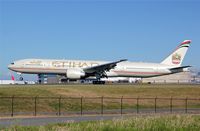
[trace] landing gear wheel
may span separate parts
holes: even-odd
[[[105,84],[105,81],[93,81],[93,84]]]
[[[19,80],[22,81],[23,81],[23,77],[20,77]]]

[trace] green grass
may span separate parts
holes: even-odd
[[[200,116],[186,115],[171,115],[167,116],[136,116],[124,119],[116,119],[108,121],[104,121],[86,122],[81,122],[77,123],[73,122],[69,122],[44,126],[13,126],[9,128],[3,129],[1,130],[16,131],[14,130],[27,131],[25,130],[34,131],[46,131],[44,130],[53,131],[55,130],[60,131],[65,131],[63,130],[72,131],[113,131],[111,130],[118,131],[199,131],[200,127]]]
[[[10,96],[14,95],[15,96],[65,96],[70,97],[68,96],[75,97],[79,96],[88,97],[104,96],[111,97],[122,97],[120,96],[129,97],[135,97],[139,96],[146,97],[156,97],[154,96],[163,97],[170,97],[168,96],[177,97],[195,97],[195,98],[200,96],[200,85],[189,85],[167,84],[162,85],[146,84],[140,84],[138,85],[1,85],[0,88],[0,96]]]
[[[156,97],[167,98],[171,97],[176,98],[200,98],[200,85],[189,85],[167,84],[162,85],[152,84],[141,84],[137,85],[0,85],[0,97],[12,96],[17,97],[22,97],[20,96],[29,97],[63,97],[79,97],[77,98],[84,97],[82,98],[89,97],[102,97],[100,96],[109,97],[115,97],[119,98],[123,96],[125,98],[134,97],[138,97],[138,96],[142,98],[147,97],[152,97],[152,98]],[[57,112],[59,107],[58,103],[58,99],[37,99],[37,111],[42,112]],[[34,99],[22,99],[14,98],[14,112],[34,112]],[[70,111],[80,111],[80,99],[61,99],[61,112]],[[83,102],[84,106],[84,110],[101,110],[101,99],[84,99]],[[104,99],[104,109],[120,109],[120,99],[111,99],[113,100]],[[0,113],[4,112],[11,113],[11,99],[0,99]],[[123,108],[136,108],[136,100],[123,99]],[[140,107],[146,107],[154,108],[154,100],[144,99],[146,100],[140,100]],[[163,108],[169,107],[169,101],[163,100],[158,100],[158,107]],[[199,109],[200,105],[199,101],[188,101],[188,107],[195,107]],[[173,101],[173,107],[184,107],[184,101]]]

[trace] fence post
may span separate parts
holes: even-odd
[[[60,117],[61,113],[61,95],[59,98],[59,110],[58,114]]]
[[[170,113],[172,113],[172,102],[173,98],[171,96],[170,101]]]
[[[137,99],[137,103],[136,106],[137,108],[137,113],[139,113],[139,97],[137,97],[136,101]]]
[[[37,95],[34,99],[34,108],[35,106],[34,111],[34,116],[38,115],[37,114]]]
[[[102,95],[101,100],[101,114],[102,116],[104,112],[103,111],[104,107],[103,106],[103,99],[104,97]]]
[[[188,107],[188,98],[186,96],[185,103],[185,113],[187,113]]]
[[[81,117],[83,113],[82,105],[83,101],[83,97],[81,97]]]
[[[12,96],[11,101],[11,115],[13,118],[14,112],[14,96]]]
[[[121,116],[123,113],[123,95],[121,98]]]
[[[155,114],[157,111],[157,95],[155,98]]]

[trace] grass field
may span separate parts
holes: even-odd
[[[84,105],[84,110],[101,110],[101,99],[93,99],[95,97],[100,97],[104,96],[104,98],[109,97],[115,97],[119,99],[104,99],[104,109],[120,109],[120,98],[123,96],[123,98],[134,98],[138,97],[143,98],[147,97],[154,98],[156,97],[161,98],[171,98],[169,97],[178,98],[200,98],[200,85],[190,85],[166,84],[162,85],[152,84],[140,84],[136,85],[0,85],[0,97],[15,96],[14,103],[14,112],[34,112],[34,99],[19,99],[16,97],[59,97],[63,98],[66,97],[76,97],[79,99],[61,99],[61,107],[63,112],[68,111],[80,111],[80,97],[85,98],[83,101]],[[57,112],[59,106],[58,99],[51,99],[45,98],[47,99],[37,99],[37,111],[44,112]],[[11,98],[7,99],[0,99],[0,113],[11,113]],[[154,108],[154,99],[145,99],[140,101],[140,107],[147,108]],[[136,101],[131,99],[124,99],[123,104],[123,108],[136,108]],[[157,106],[160,108],[169,108],[169,101],[163,100],[159,100]],[[200,102],[190,100],[188,106],[190,108],[200,108]],[[179,100],[175,100],[177,101],[173,101],[173,107],[184,107],[185,101]],[[91,97],[92,99],[87,99],[85,97]]]
[[[13,130],[13,131],[17,130],[24,131],[28,130],[31,131],[46,131],[44,130],[53,131],[65,131],[63,130],[70,131],[112,131],[110,130],[117,131],[199,131],[200,127],[200,116],[184,115],[171,115],[167,116],[139,116],[130,118],[122,119],[117,119],[109,121],[105,121],[87,122],[82,122],[78,123],[70,122],[66,123],[58,124],[43,126],[17,126],[13,125],[13,126],[9,128],[3,129],[1,130],[8,131]]]
[[[185,98],[186,97],[195,98],[200,97],[200,85],[190,85],[168,84],[164,85],[144,84],[138,85],[0,85],[0,96],[53,96],[74,97],[81,97],[79,96],[88,97],[98,97],[102,96],[109,97],[122,97],[120,96],[129,97],[139,97],[137,96],[146,97],[171,97],[169,96],[176,97],[181,97]]]

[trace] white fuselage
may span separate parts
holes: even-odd
[[[14,71],[17,72],[31,74],[51,74],[66,75],[67,70],[72,69],[83,69],[103,64],[108,63],[108,61],[94,61],[74,60],[66,60],[36,59],[23,59],[25,60],[14,61],[16,62],[10,64],[8,67],[9,69]],[[118,63],[116,67],[107,72],[106,73],[108,77],[141,77],[139,78],[158,76],[170,74],[176,72],[171,72],[169,69],[173,67],[168,65],[152,63],[147,63],[133,62],[123,61],[125,62]]]
[[[111,62],[105,61],[94,61],[76,60],[72,60],[40,59],[27,59],[16,61],[8,66],[9,69],[14,71],[16,72],[32,74],[54,74],[66,76],[66,78],[71,79],[82,79],[95,76],[98,81],[100,78],[109,77],[138,77],[142,78],[149,77],[160,76],[184,71],[185,67],[186,68],[191,66],[181,66],[181,64],[186,53],[190,45],[191,41],[192,40],[185,40],[166,58],[160,63],[153,63],[129,62],[125,59],[120,60]]]

